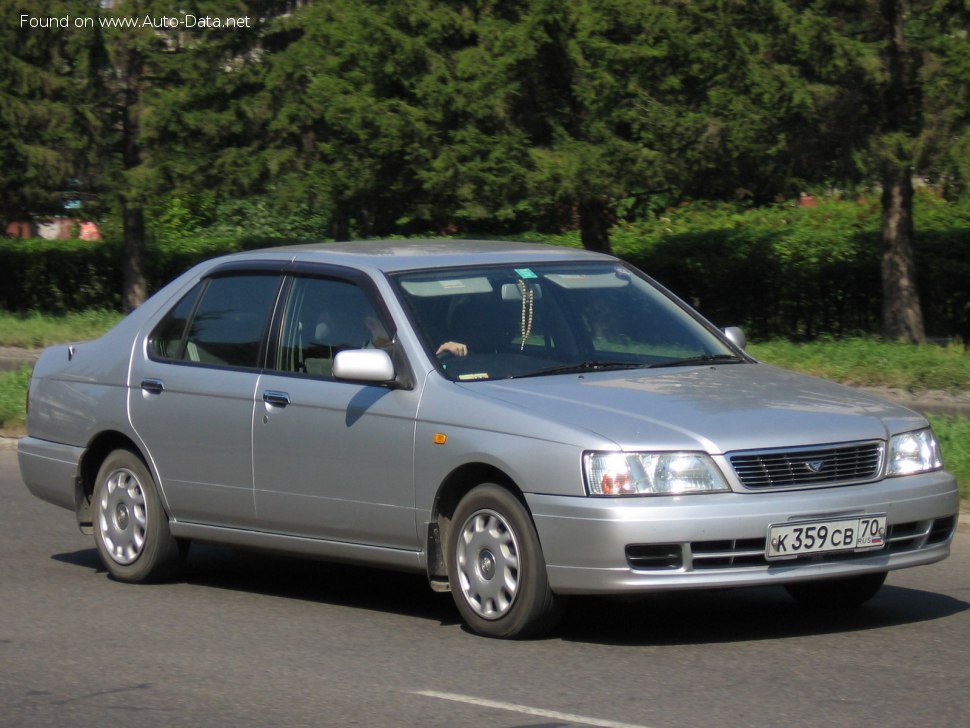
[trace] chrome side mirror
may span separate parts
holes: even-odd
[[[381,349],[358,349],[341,351],[334,357],[333,374],[335,378],[348,380],[385,383],[395,380],[395,371],[391,358],[387,352]]]
[[[743,351],[746,347],[746,337],[741,327],[731,326],[723,330],[726,337],[729,341]]]

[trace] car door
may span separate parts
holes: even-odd
[[[174,306],[150,335],[146,348],[134,356],[129,403],[131,422],[148,450],[173,517],[182,521],[233,527],[252,527],[255,522],[251,442],[253,406],[265,344],[265,333],[272,318],[282,278],[279,272],[235,271],[203,280]]]
[[[413,494],[413,438],[418,395],[414,389],[336,380],[332,375],[333,358],[340,350],[367,347],[391,347],[392,325],[375,292],[363,279],[296,275],[284,295],[283,318],[269,368],[259,379],[253,431],[253,457],[257,515],[261,528],[292,535],[417,550]]]

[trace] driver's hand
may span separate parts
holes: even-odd
[[[444,353],[449,353],[460,358],[468,355],[468,346],[462,343],[449,341],[441,344],[435,354],[439,356]]]

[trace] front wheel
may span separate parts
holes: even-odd
[[[483,484],[474,488],[459,503],[452,521],[454,525],[447,550],[448,570],[453,598],[466,624],[477,633],[490,637],[511,638],[533,636],[554,627],[561,613],[562,601],[549,588],[544,559],[535,529],[526,508],[511,492],[495,484]]]
[[[883,585],[887,576],[886,571],[856,576],[786,584],[785,588],[792,597],[801,604],[816,609],[847,609],[859,606],[873,598]]]
[[[134,453],[125,448],[111,452],[103,463],[98,473],[92,500],[95,542],[101,560],[109,573],[118,580],[129,582],[147,582],[171,575],[177,562],[184,554],[184,550],[170,532],[166,513],[162,507],[153,478],[142,460]]]

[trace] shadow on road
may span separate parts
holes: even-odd
[[[173,583],[205,588],[214,588],[399,614],[434,620],[443,624],[456,624],[460,622],[449,595],[431,592],[425,576],[370,568],[365,568],[213,545],[193,543],[180,575]],[[91,549],[51,556],[55,560],[105,573],[96,551]]]
[[[845,611],[811,610],[795,603],[780,586],[727,590],[686,592],[649,596],[637,601],[619,601],[600,598],[575,598],[558,634],[563,640],[618,645],[686,645],[781,639],[825,634],[854,632],[941,619],[970,609],[970,604],[948,596],[925,591],[887,585],[868,603],[858,608]]]
[[[574,596],[559,628],[549,638],[609,645],[684,645],[782,639],[824,634],[856,632],[941,619],[970,609],[970,604],[946,595],[888,585],[867,605],[847,612],[812,611],[798,605],[779,587],[684,592],[650,595],[637,600]],[[178,583],[201,588],[213,588],[411,616],[450,625],[461,623],[449,594],[432,593],[424,576],[344,565],[194,543]],[[103,572],[95,549],[53,555],[54,560]]]

